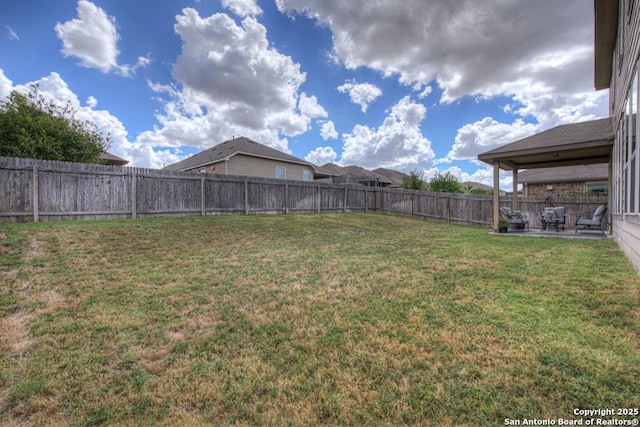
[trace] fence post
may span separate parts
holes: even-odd
[[[137,174],[134,168],[131,173],[132,177],[131,182],[131,203],[132,217],[134,220],[137,216]]]
[[[317,188],[317,212],[320,213],[321,213],[321,188],[319,184],[316,188]]]
[[[343,212],[347,212],[347,188],[345,185],[344,192],[344,199],[343,208]]]
[[[248,215],[249,213],[249,205],[248,186],[248,180],[244,180],[244,197],[245,211],[245,215]]]
[[[290,207],[289,198],[289,187],[287,182],[285,182],[285,214],[289,214],[289,205]]]
[[[447,222],[450,223],[451,221],[451,196],[449,193],[447,196]]]
[[[32,187],[32,199],[33,219],[34,223],[39,221],[39,189],[38,174],[38,170],[36,165],[33,166]]]
[[[201,176],[201,215],[205,217],[206,212],[205,201],[205,178],[204,174],[202,175]]]
[[[374,198],[373,202],[374,208],[374,210],[377,214],[378,210],[378,189],[376,188],[373,193]]]
[[[415,194],[411,193],[411,215],[413,218],[414,214],[414,195]]]
[[[364,200],[364,207],[365,213],[368,212],[368,199],[367,194],[368,196],[368,191],[365,187]]]

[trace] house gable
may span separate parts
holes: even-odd
[[[276,165],[291,170],[286,175],[286,179],[303,180],[310,177],[324,177],[329,175],[318,171],[315,165],[244,137],[239,137],[222,143],[205,150],[180,162],[167,166],[165,170],[192,171],[199,171],[211,173],[240,175],[273,178],[277,177],[275,171]]]

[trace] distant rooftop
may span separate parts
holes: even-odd
[[[221,143],[179,162],[166,166],[164,170],[172,170],[179,171],[196,169],[207,165],[228,159],[234,155],[241,154],[270,159],[311,166],[315,169],[317,169],[315,165],[293,156],[254,141],[245,137],[239,137]]]
[[[107,152],[102,152],[99,157],[100,159],[104,161],[104,164],[108,165],[112,165],[123,166],[129,163],[129,161],[112,154]]]
[[[538,183],[561,182],[592,181],[604,181],[608,180],[609,168],[608,164],[596,164],[594,165],[584,165],[563,167],[532,169],[520,172],[518,178],[519,182],[533,184]]]

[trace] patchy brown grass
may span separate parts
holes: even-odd
[[[490,237],[487,230],[384,215],[339,215],[218,217],[37,224],[0,224],[0,424],[15,425],[399,425],[496,425],[508,419],[571,417],[573,408],[628,407],[637,403],[640,373],[640,319],[638,315],[640,281],[614,243]]]

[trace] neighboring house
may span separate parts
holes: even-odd
[[[401,172],[394,170],[380,167],[380,168],[375,169],[371,172],[383,176],[389,179],[392,183],[388,186],[394,188],[399,188],[403,186],[405,177],[407,177],[407,175]]]
[[[106,165],[110,165],[123,166],[130,162],[129,161],[121,158],[110,153],[106,152],[102,152],[99,157],[103,162],[102,164]]]
[[[388,187],[392,185],[393,181],[385,176],[373,172],[358,166],[348,166],[344,167],[331,163],[327,163],[319,168],[321,171],[331,175],[331,182],[335,184],[358,184],[373,187]]]
[[[543,197],[550,195],[556,197],[560,195],[608,194],[608,181],[609,167],[607,163],[603,164],[573,166],[549,168],[531,169],[520,172],[519,177],[519,182],[523,184],[522,194],[526,197]]]
[[[615,137],[611,159],[611,184],[609,210],[611,214],[612,233],[619,245],[640,272],[640,157],[636,134],[639,127],[638,110],[640,70],[639,66],[640,44],[640,0],[595,0],[595,89],[609,89],[610,113]]]
[[[183,171],[193,171],[205,173],[258,177],[305,181],[312,181],[322,178],[329,178],[329,174],[319,171],[315,165],[290,155],[251,140],[245,137],[239,137],[214,146],[177,163],[166,166],[164,170]]]

